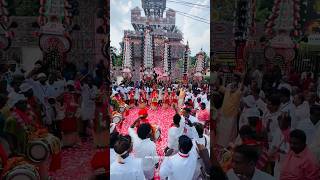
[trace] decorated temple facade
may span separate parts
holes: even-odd
[[[14,31],[13,35],[7,33],[7,38],[3,40],[4,44],[6,39],[10,39],[10,46],[7,48],[0,48],[0,60],[4,63],[9,61],[13,61],[27,71],[31,70],[37,60],[42,60],[52,62],[56,61],[60,62],[52,65],[52,67],[58,67],[65,61],[74,63],[79,68],[83,67],[84,63],[88,63],[91,70],[93,70],[97,63],[101,60],[107,60],[102,50],[106,41],[106,29],[101,32],[97,30],[101,25],[101,21],[94,12],[97,12],[97,4],[93,3],[89,0],[83,0],[79,1],[73,0],[48,1],[32,0],[21,4],[15,7],[14,11],[9,11],[10,19],[10,23],[15,22],[18,27],[7,30]],[[46,52],[48,48],[41,45],[49,45],[44,41],[50,39],[56,39],[57,35],[61,41],[63,46],[67,47],[67,52]],[[49,38],[43,39],[44,35],[50,34]],[[49,18],[53,16],[59,17],[57,19]],[[5,36],[0,33],[0,38]]]
[[[142,9],[136,7],[131,10],[131,22],[134,29],[133,31],[129,30],[125,30],[122,45],[124,63],[123,64],[123,72],[132,74],[133,79],[137,80],[142,77],[152,77],[155,72],[160,76],[164,74],[170,75],[174,72],[180,72],[176,65],[178,60],[184,57],[185,46],[182,44],[183,36],[181,31],[177,29],[175,22],[176,18],[174,10],[166,8],[166,0],[142,0]],[[145,16],[142,16],[142,11],[144,11]],[[182,71],[177,78],[182,76]]]

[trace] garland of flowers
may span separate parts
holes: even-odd
[[[275,0],[274,5],[272,9],[272,13],[268,18],[266,22],[266,30],[265,32],[270,35],[272,35],[274,31],[275,28],[280,29],[286,29],[293,30],[293,36],[297,37],[301,35],[300,18],[301,20],[300,11],[300,1],[298,0],[293,0],[291,4],[286,4],[281,0]],[[285,25],[284,27],[284,23],[290,23],[292,24]],[[291,10],[292,12],[292,17],[291,14],[288,14]]]

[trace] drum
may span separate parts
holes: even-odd
[[[119,109],[120,114],[121,113],[125,112],[126,109],[125,106],[120,106]]]
[[[13,168],[4,175],[4,180],[40,180],[40,176],[38,171],[35,166],[26,163],[26,164],[19,165]]]
[[[152,126],[152,130],[153,136],[155,141],[159,140],[161,136],[161,132],[160,128],[156,125],[150,125]]]
[[[59,139],[51,134],[49,134],[44,138],[34,139],[28,142],[27,149],[27,157],[32,161],[36,163],[38,163],[46,160],[50,154],[55,154],[61,150],[61,143]]]
[[[116,124],[120,123],[122,120],[123,119],[121,114],[119,113],[115,113],[117,114],[114,114],[112,118],[112,122]]]

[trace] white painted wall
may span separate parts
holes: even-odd
[[[23,47],[22,50],[22,63],[23,69],[27,71],[28,72],[32,70],[34,66],[34,64],[37,60],[41,60],[42,58],[42,51],[37,47]]]

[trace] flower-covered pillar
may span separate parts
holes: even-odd
[[[66,55],[71,49],[71,38],[70,33],[74,30],[79,29],[79,26],[72,23],[72,17],[79,14],[78,7],[80,3],[76,0],[40,0],[40,7],[39,11],[40,15],[38,18],[38,26],[40,27],[39,31],[35,33],[39,38],[39,46],[43,53],[43,57],[44,63],[48,66],[49,72],[62,71],[63,64],[66,59]]]
[[[12,29],[17,27],[17,23],[12,21],[10,17],[10,14],[8,8],[8,0],[1,0],[0,3],[0,50],[4,50],[4,51],[10,48],[11,44],[11,42],[14,36],[14,31],[13,33]]]
[[[168,38],[166,36],[164,43],[163,61],[163,80],[168,81],[170,77],[171,73],[171,62],[169,49],[170,47]]]
[[[273,8],[272,13],[268,19],[266,27],[266,32],[271,38],[265,50],[265,55],[268,60],[274,60],[280,56],[284,61],[284,67],[283,67],[286,72],[290,72],[291,63],[295,56],[295,51],[296,45],[292,38],[300,36],[299,24],[300,16],[300,5],[299,0],[275,0]],[[274,62],[277,63],[282,63],[280,62]]]
[[[144,79],[146,80],[150,80],[152,79],[153,71],[153,41],[152,43],[153,39],[151,34],[151,30],[147,28],[144,35],[144,63],[143,61],[144,69]]]
[[[185,47],[184,59],[183,64],[183,80],[186,85],[188,82],[188,72],[190,59],[190,55],[191,51],[190,53],[189,43],[187,41],[187,45]]]
[[[123,58],[123,77],[125,78],[129,78],[129,80],[132,76],[131,72],[132,66],[132,50],[130,40],[130,38],[126,36],[124,39],[124,43]]]
[[[194,75],[194,80],[199,81],[201,81],[203,78],[204,65],[205,61],[205,54],[202,50],[201,48],[201,50],[196,56],[196,73]]]

